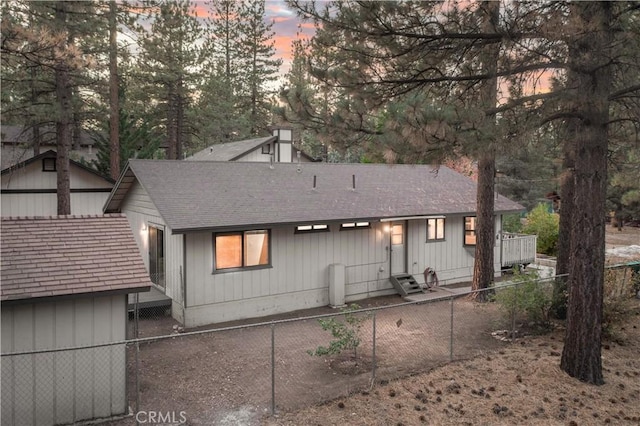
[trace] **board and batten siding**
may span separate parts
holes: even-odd
[[[64,424],[91,419],[108,417],[125,413],[127,408],[126,393],[126,349],[124,344],[87,349],[11,356],[3,356],[1,365],[2,425],[44,425]],[[3,354],[28,351],[84,346],[125,340],[127,315],[126,295],[116,295],[2,306],[1,318],[2,338],[1,345]]]
[[[262,154],[262,149],[261,147],[257,149],[249,152],[234,161],[245,162],[271,162],[271,154]],[[273,143],[271,143],[272,147],[273,150]]]
[[[427,220],[416,220],[408,221],[408,244],[407,257],[408,272],[414,276],[419,283],[424,284],[424,270],[428,267],[435,271],[441,285],[450,284],[472,280],[475,255],[475,246],[464,246],[464,216],[446,216],[445,221],[445,239],[441,241],[434,241],[426,242]],[[494,269],[498,274],[500,270],[500,247],[497,243],[494,249]],[[496,230],[501,229],[501,218],[496,216]]]
[[[57,215],[57,196],[55,192],[33,192],[36,191],[55,191],[57,186],[56,180],[58,175],[54,172],[42,172],[42,161],[36,161],[21,168],[2,176],[1,215],[5,217],[12,216],[42,216]],[[111,183],[77,166],[70,164],[71,214],[77,215],[102,214],[102,209],[109,195],[108,189],[112,187]]]
[[[172,315],[182,322],[183,291],[182,287],[183,273],[183,235],[172,235],[172,231],[161,216],[145,190],[136,180],[123,201],[121,211],[126,215],[146,267],[149,272],[148,226],[160,227],[164,230],[165,254],[165,280],[166,286],[164,290],[165,294],[173,300]]]
[[[1,216],[6,217],[31,216],[50,216],[57,215],[57,193],[28,193],[18,194],[12,193],[8,194],[4,193],[1,196]],[[71,204],[71,214],[76,215],[95,215],[102,214],[102,209],[109,195],[109,192],[73,192],[70,194]]]
[[[49,172],[42,171],[42,161],[36,161],[27,165],[12,172],[2,175],[2,189],[28,190],[49,189],[56,189],[57,174],[55,171]],[[109,182],[92,173],[73,164],[70,164],[70,188],[75,189],[87,189],[104,188],[112,186]]]
[[[303,233],[295,234],[293,226],[271,228],[271,268],[213,273],[213,233],[209,232],[186,234],[187,283],[186,326],[192,326],[238,319],[256,317],[327,305],[329,304],[328,283],[328,266],[338,262],[345,265],[347,275],[346,298],[356,300],[366,297],[395,293],[387,276],[379,272],[380,266],[388,271],[388,262],[386,237],[381,224],[377,223],[370,229],[339,231],[340,224],[331,224],[331,232]]]
[[[389,280],[390,263],[389,258],[390,234],[385,230],[390,224],[376,222],[371,224],[371,228],[340,231],[340,223],[330,223],[331,232],[295,233],[293,226],[271,228],[271,268],[213,273],[213,232],[192,233],[185,235],[187,281],[186,286],[187,297],[184,322],[186,326],[191,327],[212,323],[257,317],[321,306],[329,305],[329,264],[345,264],[345,301],[352,302],[366,298],[396,293]],[[407,263],[409,271],[420,283],[424,283],[423,272],[426,267],[435,269],[442,283],[453,283],[470,280],[473,270],[474,248],[464,246],[464,218],[453,216],[445,220],[445,242],[426,242],[426,219],[407,221]]]

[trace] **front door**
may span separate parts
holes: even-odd
[[[405,234],[406,222],[395,222],[391,224],[390,234],[391,240],[391,275],[395,275],[402,274],[407,272],[406,265],[406,249],[405,242],[406,236]]]

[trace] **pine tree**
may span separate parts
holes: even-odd
[[[248,116],[250,124],[250,134],[257,135],[268,130],[271,119],[271,106],[270,97],[274,92],[273,85],[277,79],[277,74],[282,63],[282,59],[275,59],[275,46],[274,34],[272,30],[273,22],[265,23],[265,0],[252,0],[243,3],[240,15],[243,19],[242,26],[242,53],[245,73],[242,77],[246,82],[242,106],[248,110]]]
[[[202,87],[198,102],[198,133],[201,140],[199,148],[216,143],[222,143],[237,139],[248,137],[250,133],[248,115],[242,107],[241,99],[242,83],[240,76],[242,72],[241,59],[242,55],[240,10],[241,2],[222,0],[213,0],[207,3],[209,15],[205,32],[207,39],[203,49],[203,63],[204,73]]]
[[[3,118],[34,129],[33,151],[38,152],[42,135],[40,131],[47,123],[54,123],[57,152],[57,182],[58,214],[67,214],[71,212],[69,181],[69,154],[73,146],[74,134],[77,141],[84,118],[80,113],[87,104],[81,93],[80,87],[87,87],[95,78],[90,76],[94,62],[94,54],[97,50],[95,42],[101,31],[101,18],[95,14],[94,4],[85,2],[59,2],[50,3],[36,2],[15,2],[3,5],[3,41],[2,46],[3,60],[3,71],[7,70],[9,75],[17,77],[6,87],[3,72]],[[25,86],[18,78],[26,72],[29,76]],[[12,92],[6,96],[5,91]]]
[[[361,104],[371,111],[393,105],[400,111],[404,110],[404,124],[396,126],[408,135],[421,135],[424,144],[443,142],[454,152],[458,148],[478,152],[492,146],[480,143],[483,129],[491,129],[487,117],[496,116],[494,141],[506,143],[512,135],[502,123],[521,121],[520,134],[548,125],[567,126],[565,152],[574,157],[573,196],[568,199],[563,195],[562,207],[578,212],[570,226],[568,324],[561,366],[569,374],[589,383],[602,384],[602,369],[600,355],[604,253],[604,193],[607,171],[608,129],[619,120],[638,122],[638,115],[630,114],[629,98],[637,99],[640,86],[628,76],[636,76],[640,65],[638,48],[628,50],[636,35],[639,9],[635,3],[579,2],[569,4],[558,2],[504,4],[500,12],[500,25],[489,30],[475,12],[486,3],[448,3],[444,9],[435,3],[373,3],[339,2],[327,4],[322,10],[316,10],[315,3],[291,2],[296,8],[322,25],[315,42],[332,53],[330,66],[314,73],[329,84],[347,88],[364,99]],[[500,89],[500,103],[494,107],[482,101],[482,82],[496,78],[510,89]],[[497,68],[492,72],[484,58],[496,45],[500,46]],[[552,72],[561,83],[546,91],[537,82]],[[612,108],[614,104],[625,108],[624,114]],[[614,112],[621,115],[612,121],[608,116]],[[395,113],[389,117],[403,118],[403,114]],[[426,151],[417,146],[416,153]]]
[[[144,87],[149,100],[154,107],[157,121],[164,127],[166,136],[167,158],[172,159],[182,158],[182,153],[187,137],[191,132],[191,124],[186,121],[191,100],[194,82],[197,78],[196,70],[199,64],[199,53],[196,43],[202,35],[202,30],[194,15],[192,4],[189,0],[181,0],[170,2],[162,2],[156,7],[151,16],[152,22],[150,31],[143,35],[140,42],[140,51],[138,67],[141,72],[137,77]]]

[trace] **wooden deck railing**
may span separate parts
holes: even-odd
[[[504,267],[515,265],[535,263],[536,259],[536,249],[537,235],[527,235],[519,234],[503,233],[500,238],[501,244],[501,265]]]

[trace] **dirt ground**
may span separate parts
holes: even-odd
[[[560,370],[559,365],[562,348],[563,330],[559,328],[551,334],[519,339],[505,347],[467,361],[455,362],[425,373],[376,386],[370,390],[291,413],[286,413],[264,419],[263,424],[268,426],[295,425],[510,425],[518,424],[527,425],[640,425],[640,301],[635,300],[633,310],[626,322],[614,329],[614,336],[604,341],[602,354],[605,384],[601,386],[588,385],[570,377]]]
[[[189,425],[304,425],[533,424],[640,424],[640,301],[635,301],[634,312],[627,323],[615,330],[615,337],[604,344],[603,357],[606,385],[598,387],[586,385],[568,377],[558,369],[564,331],[560,326],[550,335],[522,338],[513,343],[497,340],[490,332],[504,327],[504,322],[495,305],[478,305],[466,299],[395,307],[402,300],[398,295],[359,301],[363,308],[392,307],[376,312],[376,379],[372,388],[373,346],[373,318],[364,323],[358,365],[349,357],[328,360],[308,355],[307,351],[328,344],[330,337],[314,319],[279,323],[273,329],[269,325],[211,332],[195,336],[185,336],[176,332],[177,323],[167,316],[140,320],[140,337],[174,334],[172,338],[141,345],[137,358],[135,348],[129,349],[129,404],[143,411],[184,412]],[[640,245],[640,228],[626,228],[621,232],[607,228],[607,248]],[[337,312],[324,307],[279,316],[215,325],[216,329]],[[275,417],[270,416],[272,404],[271,374],[275,377]],[[134,425],[134,417],[129,417],[109,425]],[[275,368],[272,372],[271,339],[274,343]]]
[[[616,326],[603,342],[602,357],[605,384],[601,386],[588,385],[566,375],[559,367],[563,344],[564,328],[560,325],[552,333],[539,336],[526,336],[495,350],[469,360],[455,362],[436,368],[429,372],[378,385],[369,390],[297,411],[264,418],[263,424],[268,426],[307,425],[485,425],[640,425],[640,300],[632,299],[629,303],[629,314],[624,322]],[[607,226],[606,249],[640,245],[640,228],[624,228],[621,232]],[[632,250],[629,256],[606,256],[611,263],[640,260],[640,253]]]
[[[135,409],[137,402],[133,390],[139,385],[139,405],[141,411],[185,412],[189,425],[258,425],[271,411],[272,398],[271,377],[275,377],[275,407],[277,412],[288,412],[339,398],[369,387],[372,380],[374,314],[363,322],[357,364],[350,355],[332,359],[311,356],[306,352],[329,343],[330,335],[322,330],[316,318],[275,324],[273,331],[270,325],[210,332],[195,336],[176,335],[172,338],[141,345],[137,361],[134,348],[129,352],[130,406]],[[491,337],[491,331],[500,326],[502,320],[495,306],[483,306],[466,299],[397,306],[402,300],[398,295],[364,300],[360,306],[367,308],[391,306],[375,312],[376,342],[376,382],[387,382],[446,364],[451,359],[464,359],[505,347],[505,343]],[[110,423],[117,426],[134,424],[133,418]],[[337,313],[329,308],[317,308],[312,313]],[[274,342],[275,367],[272,373],[272,337]],[[139,383],[134,382],[136,368],[139,372]],[[147,329],[142,320],[141,333]],[[452,311],[454,326],[451,330]],[[449,338],[454,335],[453,346]]]

